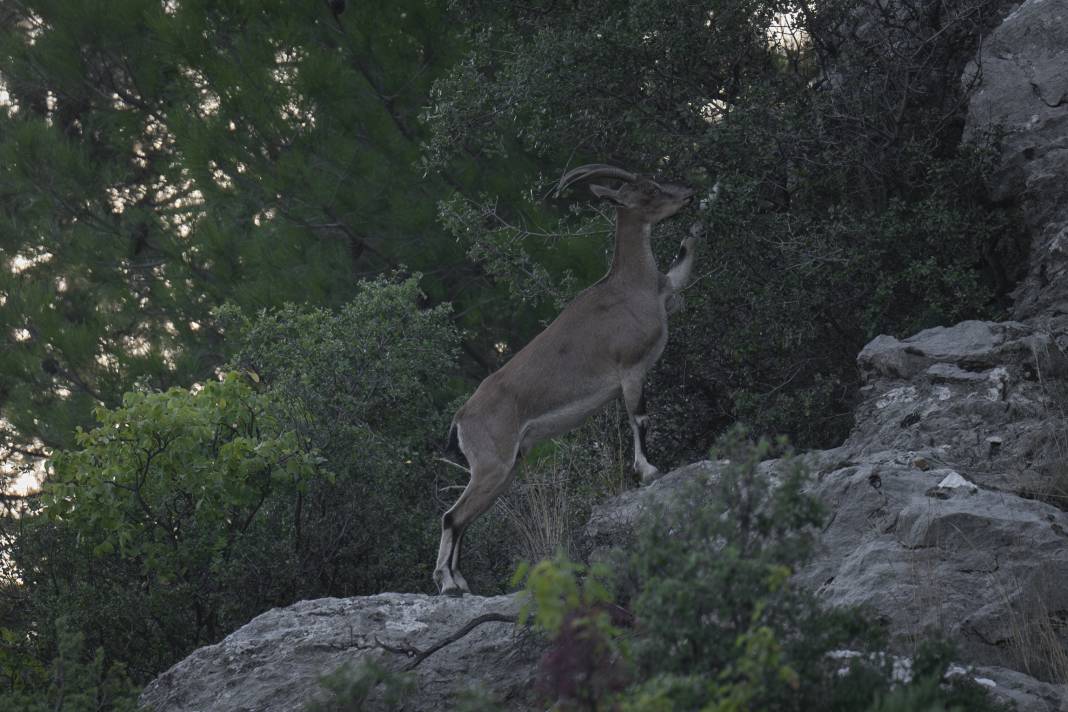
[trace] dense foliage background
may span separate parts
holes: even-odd
[[[429,589],[437,520],[465,476],[435,461],[452,410],[476,383],[523,345],[572,295],[602,274],[610,258],[612,215],[582,191],[551,198],[551,186],[565,168],[595,160],[686,181],[706,196],[717,181],[721,198],[658,228],[656,250],[664,264],[692,221],[704,223],[708,237],[667,351],[649,381],[652,460],[663,469],[703,454],[730,423],[745,420],[756,433],[786,434],[800,447],[834,445],[847,433],[857,384],[853,358],[868,338],[997,313],[1024,259],[1010,206],[991,204],[983,188],[997,136],[962,145],[962,68],[1001,5],[993,0],[675,0],[671,2],[416,0],[362,3],[192,0],[0,0],[0,476],[5,554],[0,564],[0,692],[81,710],[56,665],[92,680],[96,703],[111,704],[198,645],[213,642],[263,609],[307,597]],[[519,557],[536,558],[562,546],[593,500],[631,484],[618,408],[534,455],[514,495],[476,528],[467,578],[482,591],[502,590]],[[17,494],[8,483],[33,470],[49,475],[40,494]]]

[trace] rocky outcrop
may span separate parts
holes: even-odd
[[[1065,458],[1065,427],[1052,384],[1064,373],[1064,359],[1051,335],[1023,323],[970,322],[927,330],[905,340],[879,336],[857,359],[866,381],[854,431],[842,447],[803,456],[815,476],[813,490],[829,509],[817,556],[797,576],[831,605],[863,606],[888,625],[899,653],[911,650],[913,641],[934,633],[954,639],[963,664],[985,666],[972,671],[999,698],[1013,701],[1022,711],[1055,712],[1068,697],[1065,626],[1068,615],[1068,514],[1058,486],[1068,474]],[[716,478],[721,464],[707,461],[674,471],[649,487],[626,493],[594,509],[586,534],[597,552],[626,542],[644,511],[668,501],[695,477]],[[773,476],[777,462],[761,463],[768,476]]]
[[[1015,318],[1034,322],[1062,335],[1068,328],[1068,285],[1064,279],[1068,265],[1068,140],[1068,5],[1058,0],[1025,0],[983,41],[981,54],[965,74],[966,83],[979,72],[979,82],[970,102],[966,130],[969,135],[991,128],[1004,131],[1000,169],[992,184],[994,199],[1020,201],[1031,238],[1031,256],[1028,275],[1015,293]]]
[[[1068,514],[1058,507],[1061,454],[1054,395],[1047,384],[1063,368],[1059,351],[1050,336],[1019,323],[966,322],[953,327],[928,330],[902,341],[880,336],[858,358],[866,379],[865,396],[852,437],[839,449],[822,454],[826,463],[819,471],[816,492],[831,507],[832,517],[823,533],[821,556],[800,574],[831,604],[866,604],[888,621],[894,634],[903,641],[932,630],[954,638],[967,662],[1001,665],[1049,677],[1059,672],[1051,667],[1061,629],[1060,619],[1068,610]]]
[[[586,548],[590,551],[589,559],[601,559],[610,550],[619,548],[629,542],[634,529],[644,511],[651,507],[670,505],[673,499],[679,495],[690,481],[696,477],[715,476],[718,466],[714,462],[704,461],[685,466],[665,474],[649,486],[630,490],[612,498],[593,508],[584,532]]]
[[[416,685],[404,709],[427,711],[456,709],[455,696],[476,688],[487,692],[509,710],[534,710],[532,684],[539,650],[533,641],[517,637],[514,624],[500,619],[514,618],[520,606],[516,596],[448,598],[415,594],[383,594],[367,597],[310,600],[264,613],[217,644],[201,648],[152,682],[144,691],[140,703],[155,712],[289,712],[302,710],[307,703],[324,696],[319,679],[347,665],[356,666],[373,658],[396,670],[412,666]],[[396,710],[373,695],[368,709]],[[446,643],[425,657],[434,645]]]
[[[988,667],[969,667],[968,674],[980,684],[987,688],[997,701],[1007,704],[1018,712],[1064,712],[1066,700],[1064,685],[1051,684],[1038,681],[1028,675],[1004,668]]]

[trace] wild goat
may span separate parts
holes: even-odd
[[[470,480],[460,497],[442,519],[442,533],[434,578],[442,594],[459,595],[470,590],[459,570],[460,546],[466,528],[509,488],[517,462],[535,443],[570,431],[609,402],[622,395],[630,420],[634,441],[634,467],[645,485],[660,474],[645,456],[646,416],[643,397],[643,378],[664,350],[667,338],[667,317],[677,301],[676,292],[689,278],[700,228],[696,224],[682,244],[675,262],[666,275],[659,273],[650,244],[651,228],[690,203],[695,193],[691,188],[657,182],[611,166],[595,164],[578,167],[561,177],[556,194],[579,181],[598,178],[624,181],[617,190],[593,183],[592,192],[616,205],[615,251],[611,268],[602,279],[579,294],[554,321],[500,369],[485,379],[455,416],[450,429],[448,451],[465,457],[470,467]]]

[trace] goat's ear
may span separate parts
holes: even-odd
[[[620,191],[608,188],[608,187],[596,184],[590,184],[590,189],[597,197],[608,200],[616,204],[617,206],[626,207],[620,195]]]

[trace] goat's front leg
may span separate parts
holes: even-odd
[[[643,380],[644,374],[635,374],[624,379],[622,386],[623,397],[632,429],[634,441],[634,457],[633,468],[636,473],[640,475],[642,484],[649,484],[659,478],[660,474],[659,470],[647,460],[646,451],[646,433],[648,426],[648,416],[645,411],[645,406],[643,388]]]
[[[673,314],[681,309],[683,305],[681,290],[689,280],[693,266],[697,243],[703,235],[703,226],[699,223],[694,223],[690,230],[690,234],[682,241],[679,251],[672,266],[667,273],[667,283],[666,287],[669,291],[665,298],[666,309],[669,314]]]

